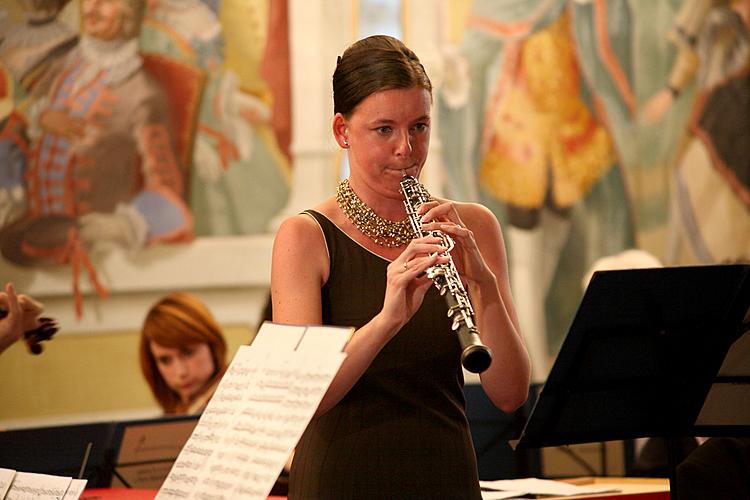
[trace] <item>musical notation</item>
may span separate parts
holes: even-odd
[[[305,328],[265,323],[252,345],[240,348],[201,417],[190,439],[183,449],[158,494],[156,499],[204,498],[263,499],[267,497],[285,463],[313,414],[344,358],[343,348],[353,330],[336,327],[317,327],[308,340]],[[191,485],[189,497],[181,496],[189,480]],[[318,339],[326,348],[313,348]],[[302,337],[306,338],[303,348]]]
[[[24,500],[32,498],[38,500],[79,500],[87,481],[68,477],[17,471],[9,469],[0,468],[0,500]]]

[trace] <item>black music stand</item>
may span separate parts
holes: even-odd
[[[750,410],[748,406],[750,386],[750,363],[747,356],[728,356],[730,349],[748,349],[747,332],[750,327],[750,265],[713,265],[707,266],[601,271],[594,274],[550,373],[519,439],[511,444],[516,448],[532,448],[643,437],[726,436],[750,435]],[[670,490],[674,493],[676,463],[670,463]],[[725,359],[741,360],[738,366],[726,366]]]
[[[0,467],[22,471],[87,479],[87,488],[127,487],[132,488],[151,488],[158,489],[198,421],[198,415],[183,415],[134,420],[98,422],[0,431]]]
[[[121,421],[115,423],[111,448],[111,487],[119,487],[149,489],[159,489],[166,478],[174,462],[198,423],[199,415],[171,415],[148,419]]]
[[[87,480],[87,488],[108,487],[111,479],[111,468],[109,462],[110,447],[115,426],[110,422],[98,422],[0,431],[0,467],[12,469],[19,471],[73,477]]]

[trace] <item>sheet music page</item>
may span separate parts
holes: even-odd
[[[298,351],[307,350],[313,350],[329,352],[342,351],[353,334],[353,328],[349,327],[315,326],[308,326],[297,348]]]
[[[516,491],[485,491],[481,491],[482,500],[503,500],[507,499],[520,498],[526,495],[525,493]]]
[[[83,492],[87,484],[87,480],[83,479],[72,479],[71,483],[62,500],[78,500]]]
[[[15,470],[3,468],[0,468],[0,499],[4,499],[6,494],[9,489],[13,479],[16,473]]]
[[[266,499],[285,463],[316,409],[346,355],[339,350],[332,352],[303,350],[267,349],[267,344],[253,345],[240,348],[206,408],[194,432],[186,444],[157,495],[156,499],[198,498]],[[267,334],[274,334],[277,326],[272,324],[270,328],[264,326]]]
[[[485,490],[493,490],[500,491],[515,492],[520,495],[526,494],[567,496],[600,493],[616,492],[620,490],[611,486],[603,485],[576,485],[559,481],[534,478],[524,478],[520,479],[480,481],[480,487]]]
[[[71,484],[72,478],[52,475],[21,472],[16,472],[14,479],[4,500],[26,500],[32,498],[38,500],[61,500]]]
[[[251,344],[254,349],[273,351],[294,351],[305,333],[307,327],[303,326],[279,324],[265,321],[261,326]]]

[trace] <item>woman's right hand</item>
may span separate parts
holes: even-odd
[[[386,291],[381,315],[391,325],[395,333],[408,322],[420,307],[427,291],[433,283],[431,279],[426,276],[426,270],[435,265],[448,263],[450,259],[447,255],[440,255],[446,250],[440,238],[430,236],[412,240],[398,257],[390,263],[387,269]]]

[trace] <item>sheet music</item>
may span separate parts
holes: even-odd
[[[509,492],[507,491],[481,491],[482,500],[501,500],[519,498],[526,496],[526,494],[522,492],[514,491]]]
[[[0,499],[3,499],[9,489],[16,472],[13,470],[4,468],[0,468]]]
[[[488,493],[492,491],[513,492],[519,496],[527,494],[540,495],[573,496],[577,495],[616,492],[620,490],[611,486],[603,485],[576,485],[559,481],[534,478],[523,478],[521,479],[480,481],[480,487]],[[495,496],[483,492],[483,498],[498,498]]]
[[[82,479],[73,479],[64,496],[62,500],[78,500],[83,492],[86,486],[88,480]]]
[[[342,351],[348,342],[352,334],[352,329],[344,327],[318,326],[308,326],[297,348],[298,351],[307,350],[314,350],[331,352]]]
[[[21,472],[16,472],[15,476],[9,490],[6,495],[5,500],[27,500],[31,499],[40,500],[62,500],[71,483],[72,478],[52,475]]]
[[[316,409],[345,356],[340,346],[333,342],[325,349],[295,350],[273,348],[274,342],[267,342],[266,336],[280,337],[290,332],[286,326],[266,323],[257,336],[259,343],[240,347],[194,430],[157,495],[156,499],[197,498],[266,499],[285,463]],[[341,335],[340,328],[331,327],[330,334]],[[316,329],[315,335],[325,334]]]
[[[278,324],[266,321],[262,324],[251,344],[254,349],[260,349],[272,351],[280,350],[283,351],[294,351],[305,333],[307,327],[303,326]]]

